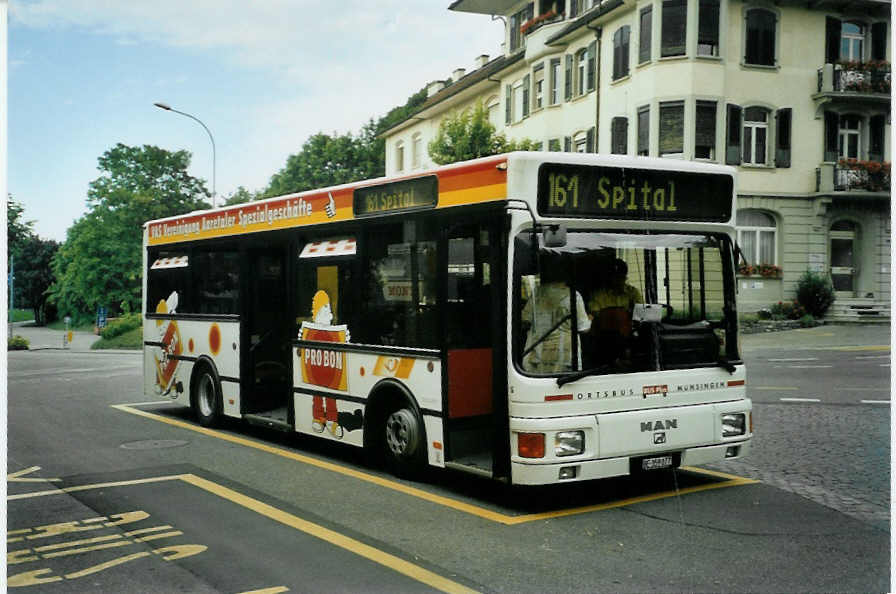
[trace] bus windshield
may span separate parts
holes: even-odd
[[[563,247],[547,247],[543,233],[527,231],[518,235],[515,242],[515,288],[518,300],[514,325],[514,352],[517,369],[528,375],[554,375],[585,370],[597,374],[630,372],[720,365],[730,367],[729,361],[737,358],[735,333],[737,329],[730,242],[725,235],[672,233],[657,234],[569,231]],[[538,250],[533,249],[533,238],[538,240]]]

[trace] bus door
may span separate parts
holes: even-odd
[[[501,428],[506,422],[506,395],[498,396],[503,390],[495,389],[503,382],[502,351],[501,280],[497,225],[489,223],[454,226],[447,231],[447,258],[442,260],[447,269],[443,314],[446,363],[444,376],[446,400],[446,464],[491,477],[496,471],[493,453],[503,451],[506,431]]]
[[[273,420],[282,423],[288,423],[288,403],[291,389],[289,315],[288,300],[286,247],[250,248],[247,253],[247,297],[245,301],[243,343],[244,368],[242,413],[255,413],[265,411],[274,411]]]

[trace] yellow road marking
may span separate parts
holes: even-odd
[[[58,478],[20,478],[24,475],[34,473],[42,468],[38,466],[32,466],[32,467],[15,472],[7,475],[7,482],[58,482],[62,480]]]
[[[795,391],[801,388],[795,387],[786,387],[764,386],[750,386],[750,388],[755,390],[778,391]]]
[[[345,535],[305,520],[218,484],[194,475],[184,475],[184,481],[283,524],[301,531],[385,566],[427,585],[444,592],[472,592],[474,591],[458,583]]]
[[[263,451],[367,482],[436,504],[505,525],[514,525],[554,517],[577,514],[625,506],[673,496],[677,492],[667,492],[611,502],[597,506],[589,506],[551,512],[515,516],[505,514],[405,485],[383,478],[259,442],[133,408],[128,404],[110,405],[116,409],[234,443]],[[726,482],[681,489],[676,494],[683,494],[721,488],[737,486],[759,482],[732,475],[725,475]],[[687,471],[714,476],[721,476],[711,471],[686,466]]]
[[[125,486],[180,479],[182,475],[171,475],[167,476],[113,482],[90,485],[84,485],[50,490],[11,495],[6,496],[8,501],[26,499],[35,497],[55,495],[99,488],[110,487]]]
[[[830,347],[818,347],[818,350],[852,351],[890,351],[890,345],[870,345],[868,346],[852,346]]]
[[[247,591],[239,594],[278,594],[289,591],[289,589],[280,585],[279,587],[275,587],[267,588],[257,590]]]

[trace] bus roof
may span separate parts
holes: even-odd
[[[331,222],[354,220],[373,216],[505,200],[509,197],[527,199],[534,209],[541,163],[572,167],[598,167],[622,169],[690,174],[712,174],[733,180],[735,168],[719,165],[675,160],[625,156],[551,152],[515,152],[462,162],[400,176],[378,178],[286,195],[222,208],[204,210],[147,222],[148,245],[156,245],[231,236]],[[729,199],[733,204],[733,191]]]

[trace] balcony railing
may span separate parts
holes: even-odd
[[[846,62],[835,64],[827,64],[818,70],[817,87],[817,92],[848,92],[870,94],[891,94],[891,67],[889,62],[881,61],[872,61],[870,62]]]
[[[890,190],[891,168],[890,162],[864,161],[841,159],[837,164],[827,163],[816,169],[816,190],[820,192],[832,191],[841,192],[855,191],[874,192],[886,192]]]
[[[560,21],[564,19],[564,13],[558,13],[552,9],[545,13],[528,20],[520,26],[520,33],[524,36],[531,34],[543,26],[552,23]]]

